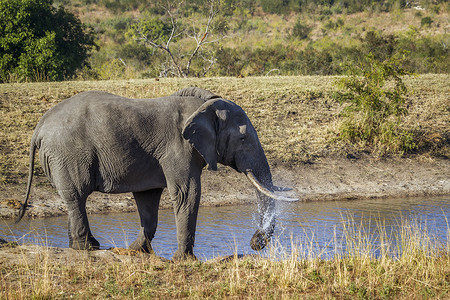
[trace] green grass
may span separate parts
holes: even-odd
[[[29,143],[34,127],[45,112],[61,101],[79,92],[90,90],[101,90],[128,97],[156,97],[168,95],[186,86],[198,86],[212,91],[235,102],[244,108],[258,132],[262,144],[269,160],[273,164],[294,165],[312,161],[323,157],[344,156],[348,153],[371,152],[370,148],[344,143],[338,139],[338,129],[342,122],[341,116],[342,106],[332,99],[336,77],[314,76],[295,76],[291,77],[269,77],[182,79],[172,78],[155,80],[79,81],[44,83],[0,84],[0,185],[23,181],[27,174]],[[450,111],[448,100],[449,96],[448,85],[450,75],[422,75],[416,78],[405,78],[405,83],[411,93],[407,100],[409,114],[399,127],[413,132],[417,137],[415,142],[418,146],[417,154],[413,158],[424,157],[450,157],[448,123]]]

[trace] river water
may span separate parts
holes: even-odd
[[[277,226],[271,246],[262,255],[281,257],[296,253],[301,257],[313,257],[330,258],[337,254],[344,255],[349,252],[366,251],[375,256],[383,255],[383,249],[388,249],[391,256],[400,255],[406,241],[418,237],[434,247],[448,248],[449,242],[450,196],[440,197],[338,201],[315,202],[279,203],[277,207]],[[249,246],[250,240],[257,227],[256,205],[251,206],[201,207],[199,213],[194,251],[198,258],[205,260],[224,255],[256,253]],[[0,237],[10,241],[39,244],[49,246],[68,247],[67,226],[67,216],[38,219],[24,219],[18,225],[10,221],[0,221]],[[100,243],[102,248],[119,247],[125,248],[134,241],[138,232],[139,218],[137,213],[104,214],[89,215],[91,230]],[[152,244],[156,254],[169,259],[177,249],[175,220],[172,210],[160,210],[158,228]]]

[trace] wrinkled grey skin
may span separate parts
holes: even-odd
[[[159,201],[163,189],[167,187],[173,201],[176,220],[178,247],[173,259],[180,259],[193,255],[197,215],[201,191],[200,175],[207,164],[211,170],[217,170],[217,163],[230,166],[239,172],[250,170],[263,185],[272,189],[272,179],[270,169],[255,130],[246,114],[239,106],[212,93],[198,88],[186,88],[170,96],[153,99],[129,99],[103,92],[84,92],[65,100],[48,111],[38,123],[31,141],[30,162],[30,173],[26,199],[19,215],[18,221],[25,212],[29,195],[36,148],[40,149],[39,157],[45,173],[67,204],[69,224],[69,247],[76,249],[97,249],[100,243],[91,234],[85,207],[87,197],[94,191],[109,193],[133,192],[141,222],[141,229],[137,239],[129,248],[152,252],[151,243],[157,227]],[[257,192],[259,200],[260,226],[251,241],[252,248],[258,250],[264,248],[275,227],[274,200]]]

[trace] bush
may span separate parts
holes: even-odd
[[[102,1],[104,6],[108,9],[114,12],[120,12],[132,10],[140,8],[141,6],[145,6],[147,5],[147,1],[143,0],[105,0],[107,1]]]
[[[102,80],[106,80],[123,79],[125,74],[125,66],[123,62],[119,59],[113,59],[102,64],[102,65],[97,71],[98,75],[98,79]]]
[[[312,47],[308,47],[298,55],[298,59],[300,63],[300,74],[307,75],[330,75],[335,73],[332,53],[327,49],[321,50],[315,49]]]
[[[154,43],[159,44],[166,42],[169,38],[171,34],[172,29],[172,25],[167,22],[165,22],[159,18],[151,17],[149,18],[143,18],[137,22],[133,23],[128,30],[126,34],[127,37],[132,40],[137,40],[144,39],[150,41]],[[173,37],[172,41],[177,41]]]
[[[397,39],[394,35],[390,34],[384,35],[376,31],[371,30],[368,31],[363,39],[361,39],[362,43],[362,49],[365,54],[371,53],[376,60],[382,61],[390,57],[394,54],[397,43]]]
[[[274,1],[272,0],[260,0],[260,5],[264,12],[268,13],[277,14],[281,14],[289,12],[289,0]]]
[[[244,62],[241,58],[241,54],[237,50],[224,47],[218,47],[216,51],[215,50],[216,65],[214,69],[215,75],[220,76],[237,76],[242,75],[241,72],[244,66]]]
[[[81,23],[72,13],[66,11],[62,8],[54,8],[51,0],[0,0],[0,58],[0,82],[8,81],[14,78],[21,81],[26,80],[61,80],[72,76],[85,65],[90,51],[94,46],[94,37],[92,33],[86,32],[86,28]]]
[[[399,36],[397,48],[410,52],[403,65],[410,71],[417,73],[450,73],[450,52],[448,47],[446,46],[449,42],[449,38],[445,34],[441,35],[435,34],[436,35],[420,36],[417,31],[417,28],[411,27],[409,31]]]
[[[421,19],[421,25],[422,27],[427,26],[429,27],[433,23],[433,19],[432,21],[431,17],[428,16]]]
[[[412,134],[400,129],[401,118],[407,114],[406,100],[407,89],[402,80],[402,76],[411,74],[401,68],[404,58],[397,54],[381,62],[370,55],[366,56],[362,65],[358,68],[351,68],[351,76],[342,78],[337,81],[337,85],[344,90],[334,95],[337,100],[346,104],[343,113],[344,121],[340,129],[340,138],[364,146],[371,146],[375,152],[382,155],[388,153],[401,153],[409,151],[415,148]]]
[[[152,61],[151,60],[152,55],[150,50],[144,45],[135,43],[127,43],[119,48],[117,52],[117,55],[121,58],[125,60],[135,60],[140,63],[143,64],[147,64]]]
[[[302,39],[306,39],[312,30],[313,29],[309,26],[305,25],[299,20],[298,19],[291,31],[291,37]]]

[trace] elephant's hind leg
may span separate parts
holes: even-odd
[[[157,226],[158,218],[158,212],[160,199],[163,189],[153,189],[148,191],[140,192],[135,192],[133,193],[137,206],[141,222],[141,228],[137,238],[130,246],[130,249],[151,253],[154,251],[151,246],[151,242],[155,234]]]
[[[59,194],[65,201],[67,205],[69,222],[68,223],[69,247],[78,250],[92,250],[99,249],[100,245],[98,241],[94,238],[90,230],[89,224],[86,211],[86,202],[87,196],[78,197],[77,193],[71,190],[58,190]]]

